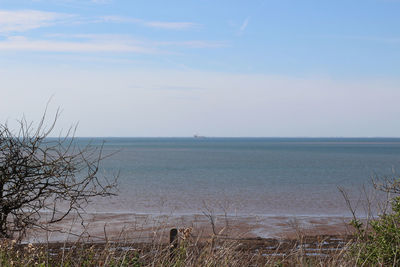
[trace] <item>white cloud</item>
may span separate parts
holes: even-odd
[[[249,22],[249,17],[245,19],[239,29],[239,34],[243,34],[243,33],[247,27]]]
[[[109,16],[105,16],[101,17],[99,22],[103,22],[124,23],[133,23],[142,25],[147,27],[163,29],[176,30],[180,30],[198,27],[200,26],[199,24],[191,22],[177,22],[155,21],[148,21],[140,19],[120,16],[115,16],[111,15]]]
[[[110,15],[108,16],[104,16],[100,17],[100,19],[96,22],[103,22],[120,23],[138,23],[142,22],[142,20],[133,18],[126,17],[120,16]]]
[[[192,40],[186,41],[173,41],[157,42],[148,40],[144,41],[134,39],[128,35],[94,34],[50,34],[45,36],[49,39],[30,39],[23,36],[9,36],[4,41],[0,41],[0,51],[10,51],[53,52],[85,52],[89,53],[104,52],[123,52],[149,54],[162,54],[171,53],[162,48],[168,47],[203,48],[215,48],[226,47],[229,43],[218,41]]]
[[[194,40],[190,40],[192,41],[166,42],[160,42],[156,43],[157,45],[164,46],[179,46],[193,48],[217,48],[229,46],[227,42],[219,41],[212,41]]]
[[[22,36],[18,36],[19,33],[43,27],[50,26],[62,23],[74,24],[81,23],[100,23],[104,22],[121,23],[132,23],[149,27],[164,29],[172,29],[177,30],[191,28],[199,25],[191,22],[173,22],[151,21],[127,17],[115,16],[107,16],[99,18],[86,18],[75,15],[34,10],[26,10],[12,11],[0,10],[0,35],[8,37],[0,41],[0,51],[30,51],[53,52],[119,52],[142,53],[167,53],[159,50],[158,47],[166,47],[209,48],[216,48],[226,46],[226,42],[198,40],[178,41],[154,41],[148,40],[140,41],[133,39],[128,35],[92,34],[71,34],[55,33],[38,36],[33,39],[28,39]]]
[[[147,27],[174,30],[180,30],[192,28],[199,26],[199,24],[188,22],[175,22],[151,21],[127,17],[117,16],[104,16],[100,18],[84,18],[76,15],[52,12],[48,12],[37,10],[18,10],[14,11],[8,10],[0,10],[0,35],[9,35],[14,33],[23,32],[44,27],[52,26],[56,24],[65,23],[75,24],[86,23],[100,23],[104,22],[119,23],[133,23]],[[92,2],[99,3],[104,3],[109,1],[99,0],[92,0]]]
[[[191,28],[195,27],[197,24],[189,22],[170,22],[152,21],[143,22],[145,23],[143,24],[149,27],[165,29],[178,29],[176,30]]]
[[[0,34],[7,34],[15,32],[24,32],[30,30],[52,25],[64,21],[74,16],[72,15],[50,12],[46,12],[34,10],[22,10],[16,11],[0,10]]]
[[[98,40],[76,41],[66,41],[44,40],[31,40],[21,36],[8,37],[5,41],[0,42],[0,51],[31,51],[54,52],[87,52],[91,53],[100,52],[121,52],[144,53],[160,53],[155,49],[150,48],[127,42],[117,40],[115,41]]]

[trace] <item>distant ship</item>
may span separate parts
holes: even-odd
[[[207,138],[205,136],[201,136],[196,134],[192,137],[197,138]]]

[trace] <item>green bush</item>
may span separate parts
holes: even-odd
[[[365,229],[359,220],[354,220],[350,223],[358,230],[356,236],[357,240],[353,246],[351,251],[353,257],[357,257],[357,264],[362,265],[369,264],[373,265],[394,266],[400,266],[400,197],[394,197],[391,202],[391,212],[380,215],[377,219],[370,221],[370,229]]]

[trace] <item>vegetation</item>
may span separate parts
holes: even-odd
[[[365,265],[394,266],[400,266],[400,196],[396,196],[392,198],[388,197],[388,203],[390,207],[390,211],[386,213],[386,207],[383,211],[377,218],[363,223],[355,217],[351,223],[356,230],[355,241],[350,250],[353,257],[357,257],[357,265]],[[383,186],[381,185],[375,186],[379,189],[389,194],[394,193],[398,194],[399,187],[399,180],[397,179],[385,179]]]
[[[70,131],[62,138],[49,138],[55,126],[59,113],[57,112],[49,129],[44,126],[46,112],[43,116],[37,127],[23,119],[19,123],[19,130],[13,131],[5,124],[0,124],[0,237],[21,239],[28,229],[38,227],[50,230],[49,225],[61,221],[72,212],[79,214],[86,203],[96,197],[104,197],[114,195],[116,186],[116,177],[109,181],[98,176],[99,164],[104,157],[101,148],[97,149],[90,146],[83,147],[76,145]]]
[[[326,239],[322,238],[315,244],[316,238],[305,243],[299,243],[295,240],[289,240],[282,242],[275,240],[240,240],[228,239],[214,236],[202,241],[190,235],[190,231],[181,231],[179,244],[173,251],[168,244],[156,242],[130,244],[123,242],[116,243],[92,244],[81,242],[66,244],[34,244],[21,245],[5,240],[0,245],[0,266],[136,266],[225,266],[344,266],[348,264],[355,265],[351,260],[347,259],[345,254],[346,248],[326,247]],[[313,248],[308,246],[315,243]]]
[[[387,266],[400,266],[400,198],[397,197],[393,200],[392,213],[382,215],[376,220],[370,222],[371,227],[367,231],[363,229],[361,223],[354,223],[358,230],[359,230],[358,239],[353,248],[354,252],[359,255],[358,262],[361,266],[365,263]]]

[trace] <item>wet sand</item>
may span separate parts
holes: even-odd
[[[170,229],[175,228],[182,229],[191,227],[193,236],[206,237],[216,234],[223,236],[235,238],[268,238],[287,239],[297,238],[301,235],[306,236],[319,236],[323,235],[338,236],[351,234],[351,229],[348,224],[351,218],[335,216],[329,217],[307,216],[233,216],[202,214],[184,215],[159,215],[123,213],[93,213],[84,215],[85,222],[81,225],[81,220],[75,215],[70,215],[61,223],[51,226],[55,232],[47,233],[41,230],[29,233],[25,241],[37,243],[46,242],[73,242],[79,239],[86,241],[100,242],[107,241],[142,242],[154,241],[156,239],[166,241]],[[214,221],[214,229],[211,225]]]

